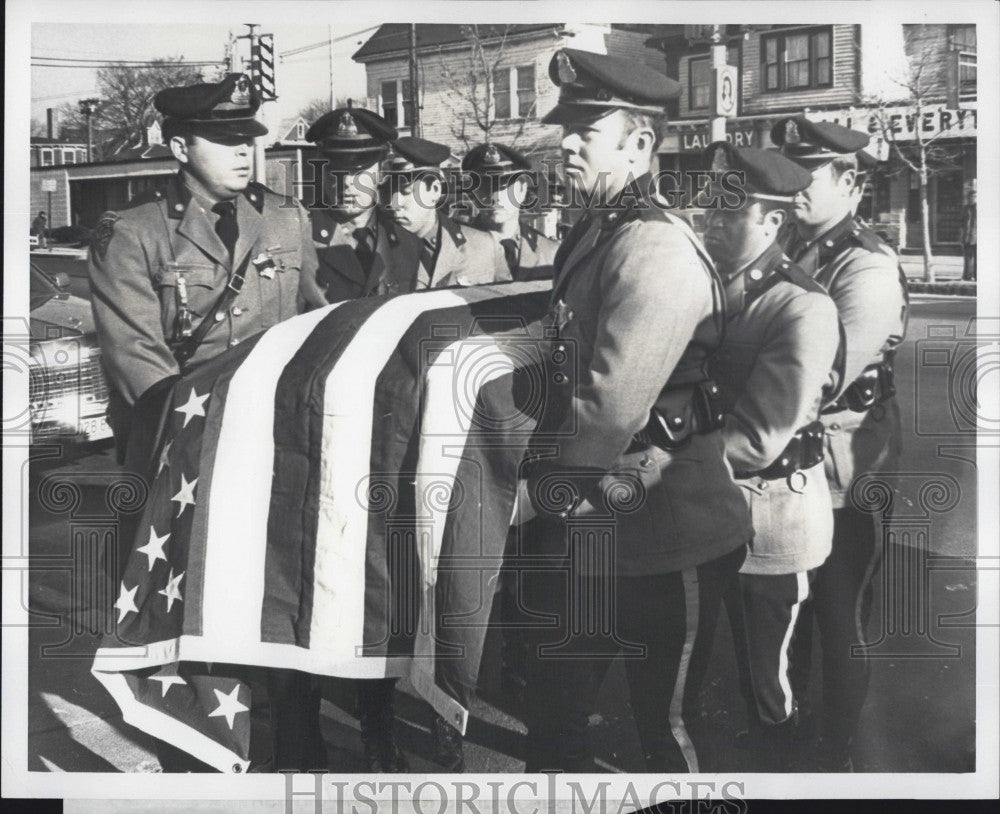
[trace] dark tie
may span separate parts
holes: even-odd
[[[430,279],[433,275],[435,263],[436,245],[434,241],[429,239],[424,239],[420,260]]]
[[[371,229],[367,227],[356,228],[352,233],[352,236],[356,242],[355,252],[363,269],[367,272],[371,270],[373,263],[375,244],[375,237]]]
[[[518,244],[515,238],[506,238],[499,241],[503,249],[508,268],[512,275],[516,273],[518,269]]]
[[[232,259],[239,232],[236,216],[235,204],[231,201],[225,201],[215,204],[212,208],[213,213],[219,215],[214,228],[216,232],[229,252],[230,262]]]

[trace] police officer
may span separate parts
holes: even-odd
[[[523,547],[561,567],[530,591],[531,609],[554,614],[561,627],[535,642],[526,693],[528,734],[526,770],[590,771],[584,737],[600,684],[613,658],[624,648],[633,709],[648,772],[699,771],[692,726],[723,590],[741,566],[751,531],[746,503],[726,466],[716,389],[703,373],[707,356],[718,347],[724,318],[719,280],[703,247],[687,226],[652,199],[650,165],[656,139],[655,118],[681,90],[674,80],[628,60],[565,48],[554,55],[548,73],[560,90],[559,103],[542,121],[563,126],[562,151],[567,182],[592,202],[556,253],[550,326],[560,333],[547,380],[553,383],[524,493],[540,520]],[[612,620],[609,626],[594,632],[576,628],[573,618]],[[571,600],[561,589],[568,571]]]
[[[538,178],[530,162],[524,155],[510,147],[497,143],[475,145],[462,159],[462,170],[474,180],[473,191],[478,210],[477,225],[491,233],[513,280],[546,279],[552,277],[552,266],[559,243],[534,229],[521,219],[521,213],[533,189],[537,195]]]
[[[790,689],[787,670],[794,623],[809,593],[809,580],[829,554],[833,530],[831,498],[823,468],[822,425],[818,420],[822,402],[836,389],[839,336],[837,309],[823,287],[788,260],[775,240],[794,195],[813,181],[809,172],[777,153],[716,142],[707,149],[714,173],[742,172],[745,196],[734,209],[723,205],[723,187],[710,186],[702,203],[707,209],[704,242],[726,284],[727,326],[724,344],[712,360],[711,371],[722,392],[726,421],[723,431],[727,457],[750,508],[755,534],[737,582],[725,599],[731,620],[750,727],[741,740],[752,749],[760,770],[784,771],[790,767],[796,742],[797,702]]]
[[[105,213],[94,230],[89,260],[92,305],[102,356],[112,391],[113,425],[127,468],[151,477],[160,421],[170,405],[171,384],[182,374],[300,311],[299,276],[315,274],[316,262],[308,216],[302,207],[252,181],[254,139],[268,131],[253,117],[261,101],[246,75],[229,74],[220,82],[164,89],[153,100],[163,117],[162,132],[180,168],[164,189],[141,195],[122,211]],[[271,730],[273,761],[264,755],[257,764],[281,768],[326,768],[325,752],[318,724],[319,696],[307,675],[289,670],[271,670],[266,677],[274,718]],[[164,745],[160,753],[164,769],[188,768],[191,764]],[[119,562],[123,567],[133,536],[123,531]]]
[[[777,121],[770,136],[782,153],[811,172],[813,181],[793,201],[794,228],[788,231],[784,244],[787,255],[827,290],[837,306],[845,334],[844,380],[837,401],[824,409],[826,470],[834,505],[834,533],[831,556],[818,571],[812,587],[814,598],[800,614],[793,677],[801,685],[808,672],[808,647],[814,618],[819,631],[823,671],[823,704],[817,769],[852,771],[850,748],[867,692],[870,666],[863,654],[851,652],[860,642],[870,614],[872,570],[880,554],[873,517],[854,504],[850,490],[857,476],[880,471],[892,471],[899,457],[900,419],[893,383],[893,356],[905,332],[907,305],[906,281],[895,254],[872,230],[855,222],[853,197],[858,169],[857,152],[868,144],[868,135],[831,123],[813,122],[800,115]]]
[[[441,164],[449,158],[451,150],[447,146],[416,137],[402,137],[393,142],[392,151],[383,166],[386,183],[383,187],[383,201],[396,223],[416,236],[421,242],[420,262],[415,277],[407,277],[398,272],[388,283],[391,290],[409,291],[443,287],[476,285],[511,279],[505,266],[496,255],[494,243],[488,234],[478,229],[457,223],[446,213],[445,182]]]
[[[310,202],[313,220],[313,237],[319,259],[319,270],[314,282],[306,279],[303,287],[311,292],[310,300],[322,303],[395,292],[395,280],[415,276],[420,256],[420,241],[404,229],[400,229],[378,205],[379,166],[398,130],[377,114],[362,108],[347,107],[333,110],[319,118],[307,131],[306,138],[317,145],[321,159],[314,164],[319,172],[317,200]]]

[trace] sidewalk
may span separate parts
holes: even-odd
[[[963,269],[963,258],[959,256],[934,256],[932,260],[932,271],[936,282],[961,280]],[[922,254],[900,254],[900,261],[907,278],[914,281],[924,281],[925,275]]]

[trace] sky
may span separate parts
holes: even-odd
[[[130,25],[37,23],[32,26],[31,56],[76,58],[82,60],[126,60],[182,57],[187,60],[222,60],[230,32],[239,35],[248,31],[241,23],[233,26],[148,23]],[[337,98],[363,98],[367,95],[364,66],[352,61],[351,56],[374,31],[363,31],[378,25],[376,18],[352,14],[348,23],[333,26],[310,24],[268,26],[258,31],[274,34],[276,54],[322,42],[324,46],[278,60],[276,68],[276,82],[279,97],[268,117],[269,122],[292,117],[303,107],[317,97],[329,99],[331,79],[329,40],[364,32],[333,43],[334,90]],[[47,108],[97,95],[96,68],[39,67],[31,67],[31,117],[44,122]]]

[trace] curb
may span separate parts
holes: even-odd
[[[915,281],[910,280],[908,284],[909,294],[928,294],[947,295],[970,296],[975,297],[977,293],[977,283],[973,281],[957,281],[937,282]]]

